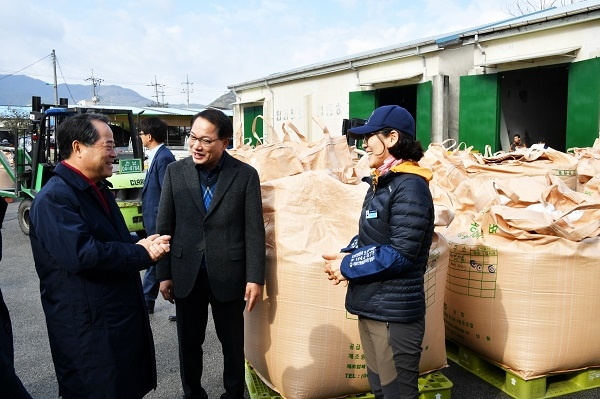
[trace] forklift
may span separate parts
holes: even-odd
[[[61,98],[58,106],[41,103],[41,97],[33,96],[30,117],[30,127],[24,131],[15,131],[14,151],[12,163],[4,152],[0,151],[0,163],[14,184],[10,187],[0,187],[0,197],[20,200],[18,211],[18,223],[24,234],[29,235],[29,213],[31,204],[36,195],[50,178],[54,168],[62,159],[56,146],[56,132],[61,123],[71,115],[86,113],[97,113],[107,115],[111,120],[110,126],[115,139],[117,156],[113,169],[113,175],[107,179],[112,185],[111,190],[123,215],[129,231],[143,237],[145,233],[143,225],[141,197],[145,176],[143,147],[137,132],[132,110],[77,106],[72,108],[68,108],[68,99]]]

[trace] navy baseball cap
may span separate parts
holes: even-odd
[[[375,109],[365,124],[365,125],[349,129],[348,133],[355,136],[362,136],[368,134],[374,133],[383,129],[388,128],[394,129],[411,136],[414,138],[416,137],[415,130],[415,121],[411,114],[405,109],[397,105],[386,105]]]

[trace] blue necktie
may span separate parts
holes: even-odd
[[[203,195],[204,205],[205,205],[205,209],[208,210],[212,199],[212,194],[211,187],[205,187]]]

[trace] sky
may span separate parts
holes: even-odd
[[[122,0],[84,1],[64,0],[42,1],[2,1],[2,27],[0,31],[0,73],[25,75],[51,83],[54,79],[50,53],[55,49],[57,61],[57,80],[59,84],[92,84],[91,78],[100,79],[96,93],[102,98],[102,86],[112,84],[132,89],[147,98],[157,100],[155,83],[159,84],[158,101],[173,104],[185,104],[189,99],[189,103],[208,104],[228,91],[227,86],[263,78],[272,74],[409,41],[453,32],[510,18],[506,10],[506,0],[223,0]]]

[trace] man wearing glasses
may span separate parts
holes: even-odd
[[[144,228],[147,235],[153,235],[156,231],[156,220],[163,181],[167,166],[176,159],[171,152],[164,144],[167,138],[168,131],[168,127],[167,123],[157,117],[149,117],[142,120],[140,124],[140,136],[143,146],[147,149],[146,154],[148,158],[148,168],[146,174],[142,191],[142,211]],[[159,283],[156,279],[156,270],[154,264],[147,269],[143,279],[143,288],[146,305],[149,314],[154,314],[155,302],[158,295]]]
[[[113,163],[116,157],[115,145],[108,117],[97,114],[82,114],[71,117],[60,124],[57,133],[57,145],[63,160],[54,168],[54,173],[32,202],[30,214],[30,238],[36,271],[40,281],[41,302],[45,315],[51,351],[59,388],[58,395],[64,399],[77,398],[94,398],[141,399],[157,385],[154,345],[141,285],[140,272],[168,253],[170,236],[153,235],[135,242],[127,227],[113,194],[109,191],[106,179],[112,175]]]
[[[175,302],[180,362],[180,371],[185,399],[208,398],[201,382],[203,367],[203,348],[208,318],[208,309],[210,305],[217,335],[221,343],[224,360],[223,380],[225,392],[221,395],[221,399],[242,399],[244,395],[245,376],[244,357],[244,307],[250,312],[258,302],[264,282],[265,252],[265,237],[259,176],[254,168],[234,158],[225,151],[234,132],[230,118],[219,110],[208,109],[194,115],[188,141],[191,157],[171,163],[166,171],[157,220],[157,233],[171,235],[171,255],[160,260],[157,265],[157,279],[161,281],[160,292],[167,301]]]

